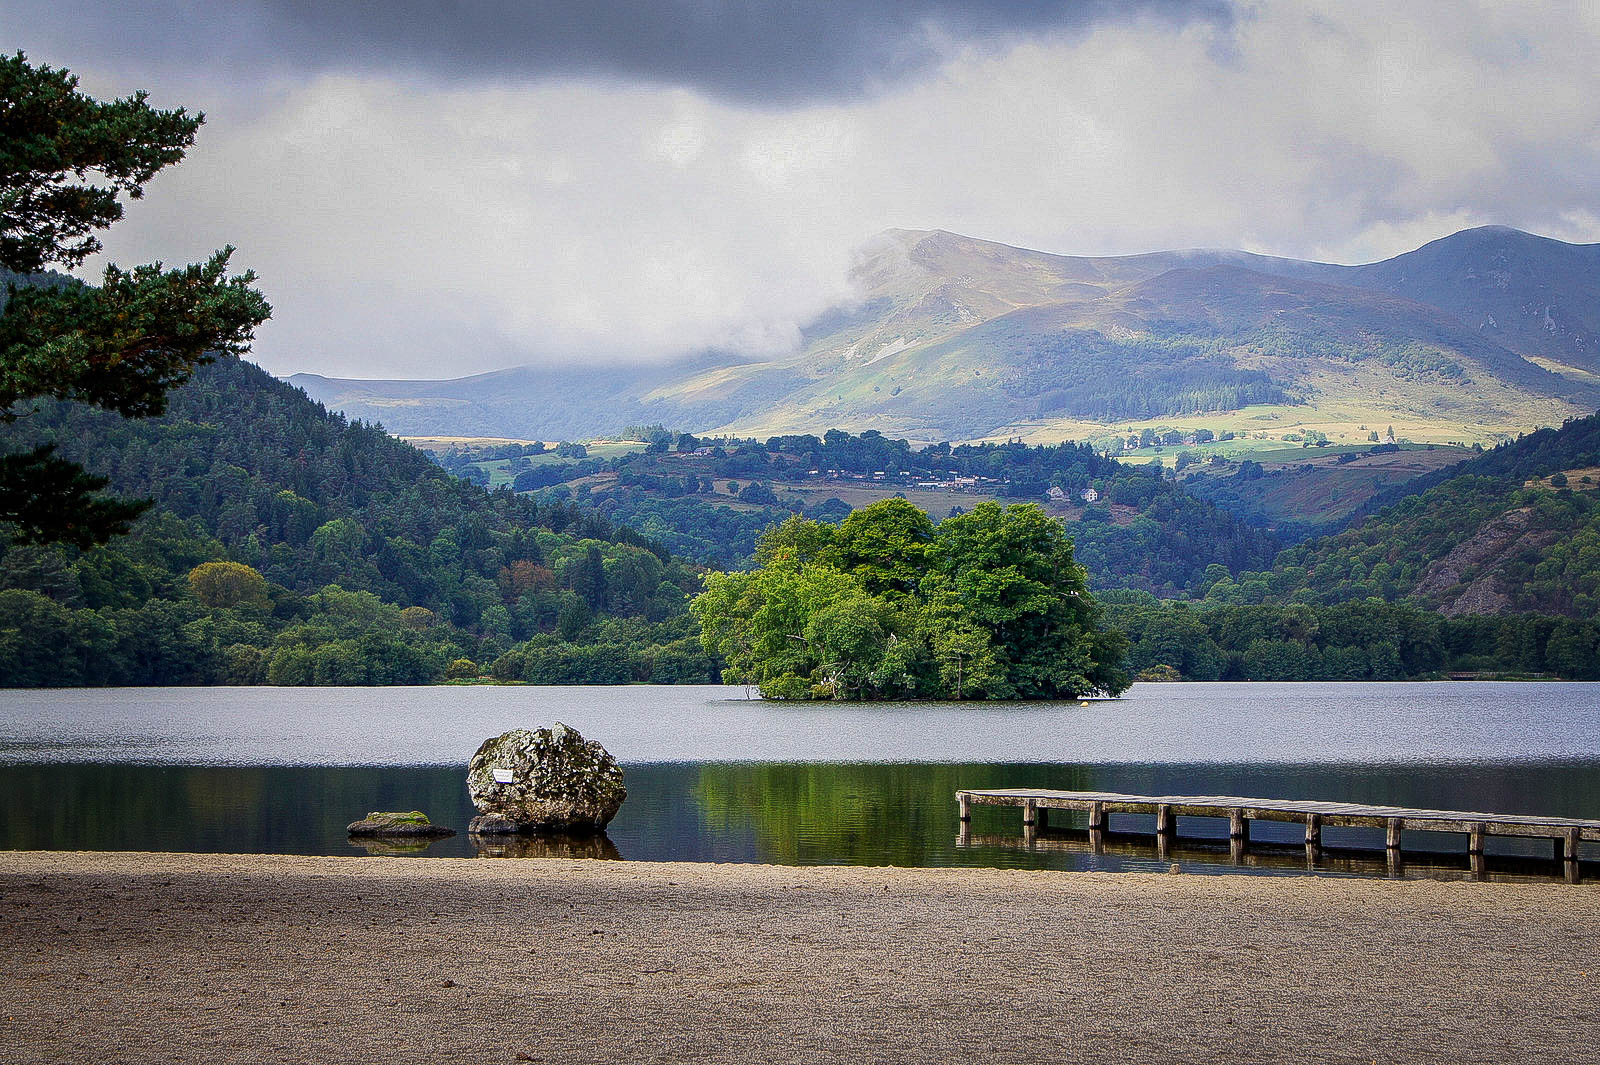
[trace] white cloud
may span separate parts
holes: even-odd
[[[659,359],[711,344],[769,353],[793,344],[799,324],[841,295],[851,247],[885,226],[938,227],[1061,253],[1116,254],[1170,247],[1222,246],[1351,262],[1387,256],[1472,223],[1503,222],[1571,240],[1599,240],[1600,98],[1588,91],[1600,20],[1591,6],[1461,5],[1358,3],[1248,5],[1232,27],[1145,20],[953,59],[933,78],[862,102],[765,111],[676,90],[581,81],[454,91],[400,78],[325,78],[266,97],[201,99],[210,119],[188,161],[160,179],[106,240],[119,261],[198,259],[225,242],[239,244],[238,265],[256,267],[277,311],[256,345],[269,369],[360,376],[444,376],[526,362],[580,358]]]

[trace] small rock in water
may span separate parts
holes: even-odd
[[[455,829],[433,824],[425,813],[415,810],[406,812],[369,812],[365,819],[351,823],[346,831],[352,836],[387,836],[442,837],[456,835]]]
[[[557,722],[551,729],[513,730],[485,741],[471,759],[467,779],[469,795],[480,813],[469,826],[469,833],[480,835],[504,835],[549,830],[570,833],[595,833],[604,829],[626,797],[622,770],[601,744],[585,740],[577,731]]]

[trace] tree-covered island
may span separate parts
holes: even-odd
[[[795,516],[764,535],[755,570],[712,574],[690,608],[702,627],[705,649],[726,661],[725,681],[758,685],[763,697],[793,699],[1046,699],[1122,693],[1131,683],[1121,667],[1128,647],[1122,634],[1105,626],[1063,527],[1036,505],[987,503],[938,523],[904,499],[890,498],[852,513],[835,527]]]

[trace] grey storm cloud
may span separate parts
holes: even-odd
[[[1226,0],[856,0],[804,3],[776,0],[504,0],[450,3],[433,0],[244,0],[220,4],[204,0],[23,0],[0,3],[6,34],[26,50],[31,39],[57,52],[116,66],[128,63],[177,69],[213,68],[239,75],[272,72],[409,72],[450,82],[515,82],[553,77],[608,78],[679,86],[739,102],[778,105],[845,99],[892,87],[933,68],[956,48],[1004,47],[1019,40],[1147,17],[1172,22],[1229,20]]]

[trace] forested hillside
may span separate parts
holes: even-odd
[[[1270,570],[1217,582],[1207,591],[1211,600],[1240,603],[1289,600],[1308,603],[1336,603],[1373,597],[1435,608],[1448,615],[1534,612],[1588,619],[1600,611],[1600,415],[1574,420],[1558,430],[1541,430],[1423,480],[1426,490],[1387,506],[1346,531],[1287,549]]]
[[[1600,680],[1600,621],[1525,613],[1490,616],[1469,614],[1447,617],[1433,610],[1367,600],[1328,605],[1159,602],[1135,593],[1108,593],[1108,621],[1122,629],[1130,640],[1129,667],[1139,678],[1152,680],[1351,681],[1427,678],[1452,673],[1498,676],[1550,676],[1581,680]]]
[[[1427,471],[1415,471],[1416,463],[1395,460],[1400,449],[1395,445],[1375,444],[1366,449],[1341,448],[1328,454],[1308,454],[1305,461],[1262,462],[1252,457],[1237,460],[1185,461],[1190,471],[1181,478],[1185,490],[1207,500],[1252,525],[1270,529],[1286,542],[1292,543],[1338,532],[1365,514],[1371,500],[1390,491],[1408,488]],[[1407,454],[1432,457],[1432,452],[1411,451]]]
[[[654,427],[634,427],[651,440],[645,450],[607,458],[580,456],[568,445],[566,460],[555,460],[542,448],[528,456],[516,445],[447,451],[439,459],[450,469],[488,483],[494,473],[515,488],[545,500],[575,500],[649,534],[684,556],[722,569],[749,566],[762,531],[792,514],[833,522],[875,499],[902,495],[939,518],[971,508],[984,500],[1047,502],[1066,525],[1095,588],[1134,588],[1162,595],[1184,594],[1226,573],[1267,568],[1282,545],[1279,539],[1186,492],[1155,467],[1117,462],[1080,443],[1032,447],[1020,443],[917,447],[870,430],[857,436],[843,431],[752,439],[700,439]]]
[[[65,455],[112,479],[115,492],[157,501],[129,536],[98,550],[0,546],[0,682],[13,685],[189,683],[423,683],[451,677],[558,682],[713,680],[720,665],[704,652],[685,604],[700,588],[699,575],[655,543],[609,519],[634,519],[721,564],[777,519],[799,511],[836,521],[873,497],[1041,499],[1049,490],[1096,588],[1110,590],[1111,618],[1132,636],[1131,666],[1153,676],[1350,679],[1424,675],[1448,669],[1518,670],[1587,677],[1594,653],[1600,550],[1600,417],[1530,435],[1460,466],[1450,478],[1340,534],[1286,550],[1150,468],[1109,460],[1085,446],[1029,447],[1018,443],[917,449],[874,433],[711,441],[660,433],[636,454],[596,459],[573,448],[518,469],[546,483],[525,495],[461,481],[380,429],[331,414],[249,364],[226,360],[203,368],[160,418],[136,421],[56,402],[4,430],[8,447],[55,441]],[[452,464],[486,481],[490,460],[457,454]],[[1142,597],[1150,593],[1199,600],[1187,608]],[[517,456],[492,460],[503,482]],[[961,492],[917,487],[961,479]]]
[[[1147,678],[1257,680],[1383,680],[1461,672],[1600,680],[1600,414],[1537,432],[1423,479],[1423,491],[1387,506],[1346,531],[1285,549],[1270,570],[1218,578],[1195,603],[1163,602],[1133,592],[1107,595],[1111,620],[1129,634],[1131,669]]]
[[[250,364],[226,359],[201,368],[158,419],[133,420],[71,404],[45,402],[36,413],[3,429],[8,445],[58,444],[60,453],[111,479],[111,491],[156,502],[130,535],[94,552],[0,544],[0,682],[16,685],[190,683],[420,683],[490,668],[503,679],[597,681],[713,679],[714,667],[698,648],[685,602],[700,587],[696,573],[644,538],[577,507],[489,492],[451,477],[416,450],[372,426],[344,420]],[[548,649],[534,668],[509,651],[530,638]]]

